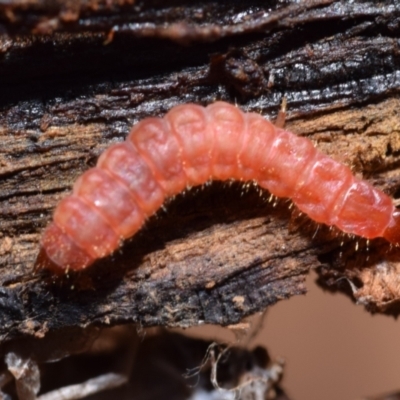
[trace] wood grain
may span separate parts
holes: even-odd
[[[287,129],[314,140],[318,148],[347,165],[395,198],[400,194],[399,92],[400,80],[398,50],[400,6],[393,0],[377,8],[374,1],[316,1],[309,7],[282,5],[279,1],[241,3],[233,1],[228,6],[219,2],[170,2],[138,2],[121,6],[82,8],[68,20],[52,2],[30,1],[23,6],[11,1],[1,6],[0,69],[0,322],[1,341],[27,334],[37,336],[66,327],[135,322],[141,325],[187,326],[205,323],[232,324],[280,300],[306,291],[304,280],[310,268],[320,267],[321,284],[349,293],[375,312],[397,313],[399,294],[397,280],[398,252],[379,240],[369,244],[368,254],[361,251],[367,244],[350,239],[309,221],[284,202],[268,202],[269,194],[237,185],[217,184],[179,196],[146,225],[142,233],[94,270],[58,281],[31,271],[37,255],[40,234],[49,221],[55,205],[68,192],[77,176],[94,164],[99,154],[111,144],[124,139],[133,123],[149,115],[161,116],[175,104],[194,101],[204,105],[216,99],[239,103],[243,109],[274,118],[284,95],[289,105]],[[38,30],[38,22],[62,19],[49,30]],[[206,39],[199,26],[222,26]],[[376,265],[385,265],[386,276],[381,275]]]

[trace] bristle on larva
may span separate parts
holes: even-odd
[[[319,152],[309,140],[279,128],[256,113],[244,113],[235,106],[222,102],[216,102],[204,108],[193,104],[180,105],[171,109],[164,118],[147,118],[135,125],[126,140],[107,149],[98,160],[97,166],[85,172],[74,184],[72,194],[60,202],[54,213],[53,222],[45,231],[41,241],[42,251],[50,262],[51,268],[57,271],[85,269],[97,259],[108,256],[119,247],[120,241],[133,236],[141,227],[146,219],[157,211],[167,199],[192,186],[201,185],[210,180],[225,180],[256,181],[260,187],[268,190],[272,196],[290,198],[298,208],[316,222],[335,226],[344,232],[358,235],[368,239],[383,237],[393,244],[400,244],[400,212],[396,210],[391,198],[365,181],[357,179],[348,167]]]

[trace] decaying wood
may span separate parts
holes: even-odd
[[[85,330],[86,340],[82,340],[82,330],[68,330],[68,341],[64,331],[48,335],[45,340],[31,337],[14,342],[9,342],[3,347],[6,369],[0,375],[0,397],[8,399],[7,395],[20,400],[74,400],[86,398],[91,394],[90,399],[158,399],[167,396],[176,400],[195,399],[195,398],[257,400],[266,399],[289,400],[282,387],[281,380],[284,369],[283,359],[271,359],[266,348],[257,346],[252,349],[191,338],[181,334],[167,332],[159,329],[152,330],[144,336],[138,333],[134,326],[125,325],[109,329],[93,329]],[[69,352],[70,357],[59,361],[59,357]],[[80,346],[81,354],[75,354]]]
[[[295,211],[287,201],[269,201],[269,195],[250,185],[217,183],[189,191],[173,200],[118,252],[84,273],[59,280],[33,271],[41,231],[51,219],[52,210],[82,171],[93,165],[98,155],[110,144],[124,139],[133,123],[149,115],[162,115],[171,107],[182,102],[208,103],[218,98],[237,103],[240,107],[274,118],[284,95],[289,103],[287,129],[312,138],[320,149],[347,164],[396,198],[400,189],[400,119],[399,115],[400,61],[398,54],[400,6],[393,0],[376,5],[374,1],[314,1],[283,4],[277,1],[220,2],[207,1],[67,2],[72,8],[57,1],[2,2],[0,6],[0,145],[0,341],[27,334],[39,336],[65,327],[134,322],[144,326],[187,326],[205,323],[230,325],[284,298],[305,292],[304,280],[310,268],[319,268],[321,284],[347,292],[376,312],[398,313],[400,252],[380,240],[369,243],[368,253],[362,252],[368,244],[315,224]]]

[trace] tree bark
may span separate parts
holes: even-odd
[[[400,123],[399,116],[400,62],[398,51],[400,32],[400,5],[394,0],[380,2],[359,0],[353,2],[328,0],[283,3],[276,1],[221,2],[217,1],[55,1],[29,0],[2,2],[0,8],[0,278],[1,288],[0,341],[28,334],[38,336],[64,328],[134,322],[143,326],[189,326],[204,323],[230,325],[287,297],[307,292],[303,281],[311,268],[318,268],[321,285],[347,293],[374,312],[398,314],[400,252],[381,239],[368,243],[312,222],[284,200],[269,202],[269,194],[250,185],[219,183],[193,189],[175,198],[118,252],[78,275],[57,279],[44,272],[33,273],[41,233],[50,220],[54,208],[80,174],[94,164],[99,154],[109,145],[125,138],[134,123],[147,116],[162,116],[170,107],[183,102],[209,103],[217,99],[234,102],[246,111],[255,111],[274,119],[284,96],[288,101],[287,129],[312,139],[318,148],[347,165],[396,199],[400,192]]]

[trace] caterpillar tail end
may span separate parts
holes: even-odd
[[[49,270],[58,275],[63,275],[71,271],[78,271],[86,268],[94,262],[94,259],[88,255],[85,251],[76,245],[69,236],[64,233],[56,224],[52,223],[46,229],[43,234],[41,241],[41,247],[34,266],[34,270],[37,271],[44,269]]]
[[[392,215],[391,219],[388,225],[383,234],[383,236],[386,240],[394,245],[399,246],[400,246],[400,210],[395,209],[395,210]]]

